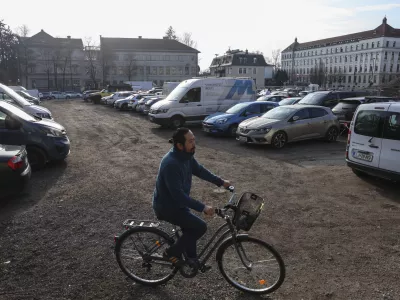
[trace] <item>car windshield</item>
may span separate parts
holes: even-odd
[[[34,99],[34,97],[33,97],[27,93],[23,91],[19,91],[18,94],[19,94],[23,97],[27,99]]]
[[[13,90],[6,86],[2,84],[0,84],[0,90],[4,90],[2,91],[9,97],[18,105],[21,107],[26,106],[28,106],[33,105],[21,96],[19,95]],[[4,95],[3,96],[4,98]],[[5,101],[5,98],[4,99]]]
[[[241,110],[249,105],[248,103],[241,103],[237,104],[227,110],[226,113],[231,114],[236,114],[240,112]]]
[[[299,103],[300,104],[318,105],[323,98],[328,94],[326,93],[322,93],[314,92],[316,93],[312,93],[305,96]]]
[[[5,103],[4,104],[3,102],[2,107],[10,113],[24,120],[32,122],[37,122],[35,121],[41,120],[41,118],[30,115],[25,112],[21,109],[11,104]]]
[[[180,87],[178,86],[170,93],[166,99],[166,100],[173,101],[177,101],[181,99],[186,93],[188,89],[185,87]]]
[[[286,119],[292,114],[296,111],[296,108],[288,107],[278,107],[269,111],[263,115],[262,114],[262,118],[279,120],[283,120]]]
[[[289,105],[293,103],[298,99],[295,98],[289,98],[282,100],[278,103],[281,105]]]

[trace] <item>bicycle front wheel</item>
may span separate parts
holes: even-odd
[[[223,276],[231,285],[240,290],[248,293],[257,294],[268,294],[278,289],[283,282],[285,277],[285,268],[284,263],[280,255],[272,246],[261,240],[244,235],[242,236],[237,236],[236,242],[237,250],[232,238],[225,241],[220,247],[217,253],[217,260],[219,269]],[[239,257],[238,250],[241,255],[242,259]]]
[[[126,231],[116,240],[115,251],[117,262],[124,273],[133,280],[144,285],[153,286],[162,284],[173,278],[176,273],[176,270],[169,261],[163,261],[162,254],[173,242],[169,236],[165,232],[155,228],[145,227],[137,227]]]

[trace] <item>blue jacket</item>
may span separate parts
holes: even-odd
[[[157,178],[156,185],[153,197],[153,208],[157,215],[165,213],[170,214],[179,209],[187,209],[191,208],[201,213],[204,209],[205,205],[189,196],[192,182],[192,174],[202,179],[213,183],[218,186],[223,185],[223,180],[210,172],[200,164],[196,160],[192,154],[180,151],[180,150],[174,147],[164,156],[160,164],[159,171]]]

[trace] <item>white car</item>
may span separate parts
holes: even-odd
[[[389,103],[379,103],[363,104],[359,106],[350,125],[346,154],[347,165],[351,168],[356,175],[361,176],[367,174],[396,181],[400,181],[400,103],[387,102]]]
[[[65,94],[65,98],[67,99],[82,98],[82,94],[77,92],[70,91],[66,91]]]
[[[123,91],[121,92],[116,92],[112,95],[107,98],[106,100],[106,104],[112,106],[113,106],[116,100],[123,99],[128,97],[134,93],[131,91]]]

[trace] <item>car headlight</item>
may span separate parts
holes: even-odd
[[[223,124],[227,122],[228,120],[228,118],[222,118],[224,119],[220,119],[216,121],[216,124]]]
[[[41,118],[50,119],[52,119],[51,115],[47,113],[36,113],[37,116]]]
[[[163,113],[167,113],[169,109],[161,109],[159,110],[152,110],[152,113],[155,114]]]
[[[61,131],[53,128],[46,127],[42,129],[46,134],[47,136],[52,137],[63,137],[64,135],[65,134]]]
[[[260,128],[252,130],[256,133],[267,133],[273,128],[269,127],[263,127],[265,128]]]

